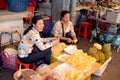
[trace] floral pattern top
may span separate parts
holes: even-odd
[[[62,28],[62,24],[61,21],[57,21],[59,22],[56,22],[51,33],[55,36],[62,36],[63,34]],[[64,28],[64,35],[69,32],[71,32],[72,35],[76,35],[74,31],[74,29],[73,25],[71,21],[68,22],[68,26],[65,30]]]

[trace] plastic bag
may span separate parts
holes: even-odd
[[[7,48],[7,50],[6,48],[3,52],[2,50],[2,55],[3,67],[6,68],[13,70],[15,70],[16,61],[17,57],[17,51],[16,50]]]

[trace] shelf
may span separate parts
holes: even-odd
[[[31,16],[32,12],[27,11],[21,12],[13,12],[6,10],[0,10],[0,21],[9,20],[14,19],[18,19]]]

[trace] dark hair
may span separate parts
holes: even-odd
[[[70,12],[66,10],[62,11],[61,14],[60,19],[66,15],[66,14],[70,14]]]
[[[43,19],[41,16],[34,16],[31,21],[32,21],[32,25],[27,28],[24,32],[23,35],[27,34],[32,28],[34,23],[35,24],[36,24],[38,20]]]

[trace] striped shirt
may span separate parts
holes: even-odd
[[[23,36],[22,40],[21,40],[19,45],[18,48],[18,49],[20,53],[18,56],[22,58],[26,57],[31,53],[33,49],[33,45],[36,45],[40,50],[44,50],[51,47],[56,43],[52,42],[51,42],[50,38],[41,38],[41,36],[40,36],[38,31],[36,29],[32,28],[27,34]]]

